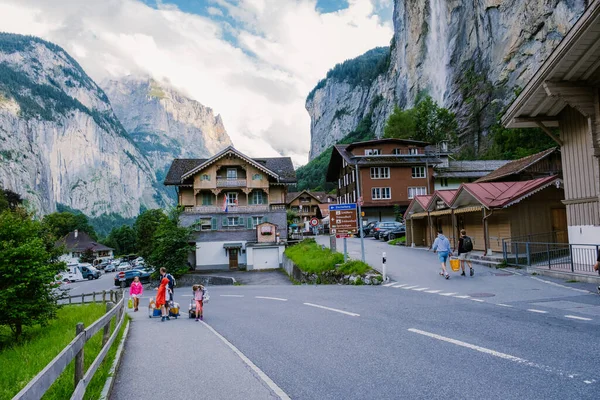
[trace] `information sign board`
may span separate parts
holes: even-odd
[[[343,234],[349,236],[357,232],[357,205],[353,203],[349,203],[347,204],[335,204],[329,205],[330,217],[330,227],[332,231],[339,235]]]

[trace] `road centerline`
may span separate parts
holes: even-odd
[[[225,294],[221,294],[220,297],[244,297],[244,295],[237,295]]]
[[[576,320],[587,321],[592,321],[592,319],[590,318],[582,317],[571,315],[566,315],[563,317]]]
[[[549,312],[547,311],[535,309],[527,309],[527,311],[537,313],[543,314],[547,314]]]
[[[274,300],[279,301],[288,301],[288,299],[274,297],[262,296],[255,296],[255,298],[260,299]]]
[[[349,312],[337,309],[324,306],[310,303],[302,303],[305,305],[309,306],[323,309],[335,312],[341,313],[347,315],[356,317],[360,316],[360,314]]]

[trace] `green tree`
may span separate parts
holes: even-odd
[[[503,127],[499,121],[490,128],[493,143],[486,153],[481,157],[484,159],[503,159],[510,160],[525,157],[559,145],[539,128],[521,129],[508,129]]]
[[[194,246],[189,244],[191,233],[191,229],[179,226],[179,217],[182,211],[177,209],[171,212],[168,218],[159,225],[154,236],[154,248],[147,262],[155,268],[155,276],[160,268],[164,266],[173,276],[177,277],[188,271],[187,261],[189,252],[194,250]]]
[[[86,248],[82,253],[79,260],[82,263],[88,263],[92,264],[96,258],[94,254],[94,252],[92,248]]]
[[[66,212],[57,212],[46,215],[43,219],[43,223],[56,238],[61,238],[74,230],[78,230],[87,233],[92,239],[97,240],[97,236],[95,231],[89,223],[88,219],[84,214],[76,213]]]
[[[137,252],[136,251],[136,235],[135,230],[131,227],[127,225],[123,225],[117,228],[113,228],[104,242],[105,245],[114,249],[114,253],[117,255],[125,255]]]
[[[0,188],[0,212],[8,209],[14,211],[15,209],[23,204],[23,200],[20,195],[8,189]]]
[[[294,221],[297,217],[297,213],[291,210],[287,210],[286,213],[287,218],[287,222],[288,226],[294,223]]]
[[[411,109],[403,110],[397,107],[395,107],[394,111],[387,120],[384,130],[384,137],[387,138],[408,139],[414,137],[416,130],[416,125],[415,110]]]
[[[12,330],[17,338],[21,335],[23,327],[46,322],[55,316],[58,295],[52,285],[56,275],[65,267],[64,263],[58,261],[60,251],[54,247],[54,238],[46,231],[41,223],[35,220],[24,209],[18,209],[13,212],[6,210],[0,214],[0,274],[2,278],[0,282],[0,325],[8,325]]]
[[[134,229],[136,234],[136,246],[138,254],[145,258],[149,257],[154,247],[154,235],[160,224],[167,220],[167,217],[162,209],[154,209],[152,210],[147,210],[143,212],[138,216],[134,225]]]

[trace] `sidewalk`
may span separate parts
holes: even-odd
[[[137,313],[127,310],[132,319],[129,336],[126,343],[122,361],[115,380],[115,385],[111,399],[116,400],[143,399],[191,399],[195,398],[216,399],[275,399],[279,398],[251,368],[207,326],[200,322],[188,318],[186,312],[190,297],[182,297],[175,295],[176,299],[182,306],[182,316],[163,323],[159,318],[148,318],[147,307],[141,307]]]

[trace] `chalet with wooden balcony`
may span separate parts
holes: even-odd
[[[319,217],[319,205],[326,204],[333,204],[337,202],[337,196],[323,192],[310,192],[305,190],[300,192],[291,192],[286,195],[286,208],[296,214],[296,223],[302,223],[307,222],[314,217]]]
[[[178,205],[185,209],[180,218],[182,226],[193,226],[196,250],[189,260],[198,269],[235,269],[239,267],[250,267],[253,263],[246,255],[246,246],[258,242],[256,226],[268,222],[274,225],[276,242],[284,242],[287,236],[286,202],[287,186],[296,182],[295,172],[290,157],[266,158],[250,158],[231,146],[208,159],[174,159],[164,183],[177,189]],[[253,254],[261,253],[255,250]]]

